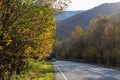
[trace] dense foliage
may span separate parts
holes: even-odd
[[[107,15],[102,15],[104,16],[99,15],[96,19],[92,20],[89,26],[88,27],[87,31],[83,31],[80,26],[77,26],[72,33],[70,37],[66,39],[61,42],[57,41],[55,45],[54,46],[54,53],[57,53],[57,57],[61,59],[61,58],[66,59],[74,59],[85,60],[89,62],[97,63],[101,64],[105,64],[109,65],[116,66],[120,65],[120,27],[119,23],[120,23],[119,17],[115,18],[108,17]]]
[[[61,4],[57,5],[60,2],[56,2],[56,0],[14,0],[0,0],[0,80],[10,80],[13,73],[16,72],[16,74],[20,74],[23,69],[24,65],[28,64],[29,61],[32,61],[44,59],[46,57],[52,52],[52,47],[54,42],[55,36],[55,32],[56,28],[54,15],[58,12],[64,9],[62,8],[67,5],[65,3],[66,0],[61,1]]]

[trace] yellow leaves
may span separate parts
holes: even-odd
[[[43,10],[40,10],[39,13],[41,15],[43,15]]]
[[[42,54],[38,54],[40,55],[38,56],[40,60],[43,58]]]
[[[32,52],[33,50],[33,48],[29,46],[25,49],[25,53],[28,54]]]
[[[16,67],[21,68],[24,64],[24,63],[35,60],[41,60],[43,57],[43,55],[48,56],[52,50],[52,46],[54,42],[54,38],[53,37],[55,33],[56,28],[55,25],[55,21],[53,7],[52,9],[51,5],[44,6],[38,5],[36,3],[34,4],[33,0],[23,0],[22,2],[18,2],[18,0],[11,0],[10,3],[10,8],[7,13],[7,10],[2,10],[5,14],[3,15],[9,14],[10,17],[7,19],[3,17],[2,18],[7,20],[5,20],[7,24],[3,25],[5,26],[4,29],[0,35],[2,35],[2,46],[0,43],[0,50],[4,50],[2,49],[5,48],[4,51],[5,52],[4,55],[0,55],[0,56],[4,56],[4,57],[6,60],[6,62],[4,66],[7,64],[7,68],[5,69],[11,69],[8,71],[13,71],[11,70],[12,66],[10,65],[14,65],[14,67]],[[0,30],[3,30],[1,26],[0,24]],[[12,12],[9,10],[14,10],[12,11],[14,12],[10,13]],[[6,4],[2,5],[5,6],[6,6]],[[0,21],[1,24],[3,22],[1,21]],[[11,23],[11,24],[10,25],[7,23]],[[20,64],[21,66],[17,66]],[[6,0],[5,2],[7,3]],[[10,22],[14,22],[12,23]],[[1,67],[0,69],[1,71]],[[4,70],[3,72],[5,72]],[[5,74],[7,74],[6,72]],[[14,21],[15,20],[17,21]]]
[[[24,2],[21,2],[22,7],[24,4]]]
[[[8,68],[12,68],[10,63],[9,65],[8,63]]]
[[[30,58],[25,59],[24,62],[29,62],[34,61],[34,59],[29,57]]]
[[[12,40],[6,40],[7,43],[6,44],[7,47],[11,42],[12,44]]]
[[[0,50],[3,50],[3,48],[4,47],[0,46]]]
[[[0,50],[5,50],[0,52],[2,52],[0,56],[1,56],[2,59],[0,59],[0,70],[4,71],[0,74],[0,76],[5,74],[6,80],[7,80],[7,76],[8,76],[10,72],[16,72],[16,68],[21,68],[26,63],[30,61],[39,60],[43,59],[43,55],[48,56],[50,53],[52,48],[53,40],[53,35],[55,32],[55,20],[53,20],[53,13],[55,12],[51,12],[52,8],[45,6],[44,5],[42,9],[40,5],[39,6],[35,4],[33,6],[32,3],[33,0],[22,0],[23,2],[18,2],[18,0],[11,0],[10,1],[9,11],[7,7],[5,11],[2,7],[0,13],[3,12],[5,16],[9,16],[7,19],[2,16],[0,16],[4,19],[6,19],[4,23],[7,23],[5,24],[4,25],[4,30],[3,27],[3,26],[0,25],[0,30],[2,30],[4,31],[0,31],[1,42],[0,45]],[[7,4],[2,5],[5,7],[6,5]],[[1,21],[0,21],[1,24],[3,22]],[[4,2],[7,3],[7,1]],[[12,9],[12,14],[11,12]],[[8,14],[10,15],[5,15]],[[2,34],[2,38],[1,36]],[[2,77],[4,77],[3,75]],[[17,21],[14,21],[15,20]],[[12,22],[14,23],[11,23]]]
[[[9,71],[5,71],[4,74],[4,75],[8,75],[10,72]]]

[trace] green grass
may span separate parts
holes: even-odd
[[[14,74],[11,79],[12,80],[54,80],[54,73],[53,69],[52,64],[48,62],[43,61],[41,62],[31,62],[28,64],[29,65],[24,67],[24,71],[19,75]]]

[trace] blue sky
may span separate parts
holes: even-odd
[[[78,10],[87,10],[102,4],[105,3],[111,3],[116,2],[120,2],[120,0],[70,0],[73,2],[69,4],[68,10],[75,10],[73,11]]]

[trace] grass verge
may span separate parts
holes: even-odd
[[[11,79],[12,80],[54,80],[54,73],[53,69],[52,64],[48,62],[43,61],[41,62],[29,62],[28,65],[25,66],[23,71],[20,75],[16,75],[15,72]]]

